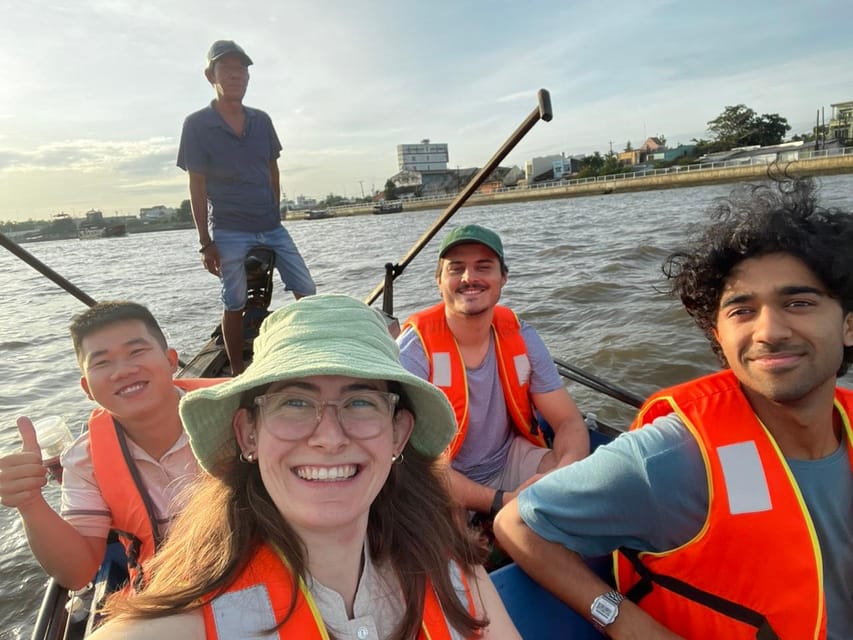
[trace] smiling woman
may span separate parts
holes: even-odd
[[[443,637],[459,640],[482,632],[484,638],[519,638],[489,578],[478,564],[484,555],[454,513],[446,487],[446,468],[438,459],[456,432],[452,409],[441,391],[401,367],[397,347],[379,313],[345,295],[310,296],[272,314],[264,323],[255,344],[255,359],[242,375],[204,392],[190,393],[182,400],[181,415],[199,463],[206,471],[161,553],[150,565],[152,579],[145,591],[126,600],[116,596],[107,611],[116,617],[92,637],[97,638],[211,637],[246,637],[275,630],[277,637],[346,637],[395,639]],[[245,615],[248,606],[257,615]]]

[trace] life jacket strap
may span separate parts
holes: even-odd
[[[709,608],[723,615],[747,624],[756,628],[756,640],[779,640],[779,636],[772,628],[764,615],[754,610],[732,601],[695,587],[674,577],[653,572],[640,560],[638,551],[631,549],[621,548],[620,552],[631,562],[640,579],[625,595],[633,602],[637,603],[652,591],[655,584],[687,599]]]

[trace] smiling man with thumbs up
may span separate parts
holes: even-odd
[[[69,589],[81,588],[93,578],[104,556],[109,529],[115,529],[126,548],[131,579],[135,588],[143,585],[140,563],[154,552],[167,529],[175,508],[173,498],[198,471],[178,414],[178,401],[185,391],[217,383],[215,379],[172,379],[177,369],[177,353],[168,347],[165,336],[151,313],[144,306],[129,302],[102,302],[74,317],[70,330],[81,373],[81,386],[88,397],[100,405],[90,416],[87,429],[62,456],[63,476],[61,516],[45,501],[41,489],[46,483],[46,475],[33,424],[26,416],[17,420],[23,451],[0,457],[0,503],[19,510],[31,549],[44,570]]]

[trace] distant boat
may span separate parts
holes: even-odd
[[[384,214],[401,212],[403,209],[403,202],[400,200],[391,200],[389,201],[383,200],[374,204],[373,211],[374,214]]]
[[[306,212],[305,219],[313,220],[334,217],[334,213],[327,209],[322,210],[309,210]]]
[[[93,209],[86,213],[86,220],[79,225],[78,230],[78,236],[81,240],[110,237],[121,237],[127,235],[126,224],[122,223],[108,224],[104,221],[102,212]]]
[[[82,224],[78,230],[78,236],[80,240],[90,239],[116,237],[122,237],[127,235],[126,225],[123,222],[118,224],[99,226],[94,226]]]

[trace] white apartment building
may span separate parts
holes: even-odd
[[[544,174],[553,170],[554,163],[557,161],[562,161],[563,156],[555,154],[541,157],[535,157],[525,163],[525,176],[528,184],[531,184]]]
[[[438,171],[446,171],[449,157],[447,143],[431,143],[429,139],[423,139],[419,144],[397,144],[398,170],[409,170],[421,172]]]
[[[176,209],[171,207],[167,207],[164,205],[159,205],[151,207],[140,208],[139,215],[140,220],[157,220],[163,218],[170,217],[176,213]]]

